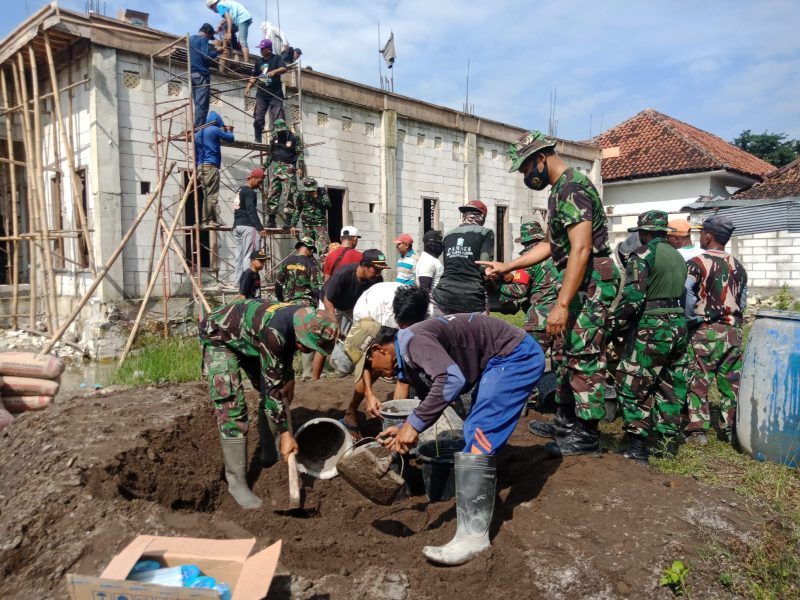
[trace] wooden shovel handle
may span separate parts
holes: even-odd
[[[299,481],[295,453],[291,453],[287,459],[289,478],[289,498],[290,508],[301,508],[301,501]]]

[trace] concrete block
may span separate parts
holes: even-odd
[[[788,263],[793,262],[795,256],[787,254],[773,254],[766,256],[766,261],[773,263]]]

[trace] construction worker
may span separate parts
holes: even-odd
[[[340,236],[341,243],[334,248],[332,244],[323,264],[323,272],[324,280],[328,281],[337,270],[342,267],[349,264],[356,264],[360,263],[362,257],[362,253],[356,249],[360,236],[357,228],[352,226],[346,226],[341,229]]]
[[[466,391],[473,389],[473,402],[464,424],[465,445],[463,452],[455,454],[455,482],[457,526],[454,538],[442,547],[426,546],[422,554],[436,564],[457,565],[465,563],[490,546],[489,529],[492,518],[496,489],[496,472],[495,455],[512,434],[529,394],[544,370],[543,353],[537,343],[523,331],[502,321],[480,313],[448,315],[420,322],[398,332],[396,336],[387,336],[371,348],[371,369],[380,376],[397,376],[420,390],[430,390],[401,427],[389,427],[381,438],[390,450],[405,454],[417,443],[419,434],[432,425],[450,404]]]
[[[396,281],[403,285],[413,285],[416,283],[415,268],[419,255],[413,250],[413,238],[410,234],[402,233],[394,240],[398,256],[397,263]]]
[[[688,261],[688,275],[686,281],[686,313],[692,333],[689,346],[693,362],[693,375],[689,388],[688,402],[689,422],[687,429],[689,443],[705,444],[710,421],[708,394],[712,379],[716,381],[720,393],[723,433],[731,443],[735,443],[733,432],[742,363],[742,321],[747,302],[747,274],[742,264],[724,249],[735,228],[731,220],[723,216],[713,216],[704,220],[700,230],[700,245],[704,253]]]
[[[437,230],[428,230],[423,237],[423,250],[415,266],[415,277],[416,285],[425,291],[430,295],[432,291],[438,284],[444,271],[444,268],[439,258],[443,251],[443,243],[442,232]]]
[[[254,251],[250,256],[251,260],[250,268],[244,271],[241,276],[239,283],[239,299],[257,299],[261,298],[261,273],[269,256],[262,248]]]
[[[228,490],[242,508],[258,508],[262,502],[249,488],[246,481],[248,416],[240,370],[243,370],[260,394],[260,405],[276,428],[279,435],[279,450],[284,459],[299,449],[290,429],[287,408],[293,398],[294,384],[293,358],[296,351],[329,354],[339,333],[333,315],[301,305],[271,304],[258,300],[237,300],[214,311],[200,323],[199,336],[203,351],[203,366],[208,379],[210,397],[214,404],[221,440]],[[261,439],[262,447],[270,442],[274,449],[274,441]]]
[[[194,129],[206,123],[209,110],[210,98],[210,61],[216,59],[219,54],[213,41],[215,33],[213,26],[205,22],[201,27],[198,34],[193,35],[189,38],[192,92],[194,109]]]
[[[531,429],[556,438],[544,448],[553,456],[584,454],[600,456],[598,423],[605,415],[605,389],[607,376],[605,326],[611,304],[616,296],[620,277],[618,268],[611,257],[606,216],[599,194],[586,175],[570,167],[555,151],[556,140],[549,139],[537,131],[531,131],[509,147],[512,171],[516,170],[523,174],[526,187],[540,191],[552,185],[548,201],[549,244],[539,244],[531,251],[509,263],[484,262],[490,275],[501,276],[515,269],[530,267],[552,257],[559,274],[559,289],[557,299],[547,318],[546,331],[553,336],[563,335],[563,358],[559,365],[556,399],[559,404],[554,422],[529,425]]]
[[[296,253],[283,261],[277,272],[275,280],[275,291],[277,299],[282,302],[297,303],[309,306],[317,306],[323,282],[321,268],[319,262],[313,255],[317,250],[313,240],[308,237],[303,237],[295,245]]]
[[[667,234],[667,240],[684,258],[687,261],[703,253],[703,249],[693,244],[691,236],[691,225],[686,219],[675,219],[668,222],[668,226],[673,230]]]
[[[484,226],[488,210],[485,204],[479,200],[474,200],[458,208],[462,216],[462,223],[446,233],[443,240],[443,262],[444,270],[438,285],[433,289],[432,298],[436,311],[441,314],[485,312],[489,309],[483,268],[476,261],[493,261],[495,240],[494,232]]]
[[[244,62],[249,62],[249,57],[248,38],[249,28],[252,24],[252,16],[248,10],[240,3],[234,0],[207,0],[207,7],[221,16],[220,28],[224,31],[224,44],[225,58],[229,57],[229,49],[233,46],[233,42],[238,35],[238,41],[242,51]]]
[[[264,178],[264,171],[260,168],[254,168],[250,173],[247,179],[246,185],[239,188],[234,202],[234,215],[233,228],[237,249],[237,253],[234,259],[234,280],[238,286],[242,273],[250,267],[250,257],[257,248],[259,236],[263,238],[267,236],[258,213],[258,200],[257,191],[261,189]]]
[[[296,177],[302,177],[305,169],[303,153],[303,146],[301,138],[290,131],[282,119],[277,119],[274,123],[274,130],[268,148],[267,157],[263,166],[269,175],[267,196],[268,218],[267,228],[277,228],[276,218],[280,205],[283,205],[284,228],[289,229],[296,211],[297,190]]]
[[[637,227],[628,228],[630,232],[637,232],[641,245],[628,256],[624,289],[611,319],[612,336],[623,339],[627,330],[633,330],[631,342],[622,345],[621,360],[616,369],[617,395],[623,410],[627,447],[622,453],[625,457],[641,463],[648,462],[647,440],[653,428],[663,436],[664,448],[674,452],[684,406],[690,367],[687,354],[688,334],[682,303],[686,277],[686,266],[683,257],[668,242],[666,238],[669,231],[667,212],[655,210],[639,214]]]
[[[198,175],[203,191],[204,215],[202,222],[203,226],[215,228],[221,226],[218,211],[218,202],[220,179],[219,169],[221,165],[221,141],[234,142],[233,126],[226,126],[221,116],[213,110],[208,116],[205,127],[198,131],[194,136],[196,160]]]
[[[266,115],[268,111],[274,128],[276,121],[284,119],[284,110],[283,106],[284,98],[281,80],[281,75],[287,72],[286,66],[280,55],[272,53],[272,41],[268,39],[263,39],[258,46],[261,55],[255,62],[252,74],[245,88],[244,96],[248,95],[251,88],[256,85],[256,105],[254,111],[254,142],[261,144]]]
[[[302,237],[308,237],[314,241],[320,255],[324,257],[328,252],[330,241],[328,233],[327,210],[331,207],[330,200],[326,188],[318,185],[316,179],[307,176],[302,182],[297,198],[296,211],[292,214],[290,222],[292,235],[298,235],[297,227],[302,217]]]

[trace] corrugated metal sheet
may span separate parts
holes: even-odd
[[[691,212],[690,221],[700,223],[704,219],[712,214],[725,216],[731,219],[736,227],[735,235],[745,235],[777,231],[800,232],[800,199],[794,198],[787,198],[778,200],[759,201],[747,200],[738,201],[730,200],[717,200],[695,203],[687,207]]]

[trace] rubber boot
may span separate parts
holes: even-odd
[[[490,455],[473,454],[460,452],[455,454],[455,486],[457,517],[457,530],[452,540],[443,546],[424,546],[423,555],[433,563],[451,566],[464,564],[486,549],[490,546],[489,530],[494,508],[496,484],[496,474],[495,457]]]
[[[629,459],[641,464],[648,464],[648,451],[646,438],[641,436],[629,433],[626,433],[626,437],[628,446],[623,450],[620,453],[624,458]]]
[[[276,215],[272,214],[268,214],[268,220],[266,226],[267,229],[276,229],[277,227],[276,219]]]
[[[248,487],[246,479],[247,441],[245,437],[237,438],[223,438],[221,440],[225,469],[225,473],[229,491],[236,501],[242,508],[251,509],[259,508],[262,504],[262,500],[255,495]]]
[[[262,132],[256,130],[254,134],[254,142],[260,144],[262,143]]]
[[[564,437],[558,437],[552,442],[545,445],[545,449],[552,457],[559,457],[571,455],[586,455],[601,456],[599,440],[598,420],[587,420],[576,418],[574,427],[570,433]]]
[[[530,432],[536,436],[554,439],[560,437],[565,437],[569,435],[575,426],[576,418],[574,415],[574,408],[564,410],[560,404],[557,409],[555,418],[552,422],[548,422],[533,420],[529,422],[528,427]]]
[[[263,406],[259,402],[258,415],[259,447],[259,461],[263,467],[269,467],[278,462],[278,454],[275,442],[275,437],[269,425],[269,422]]]

